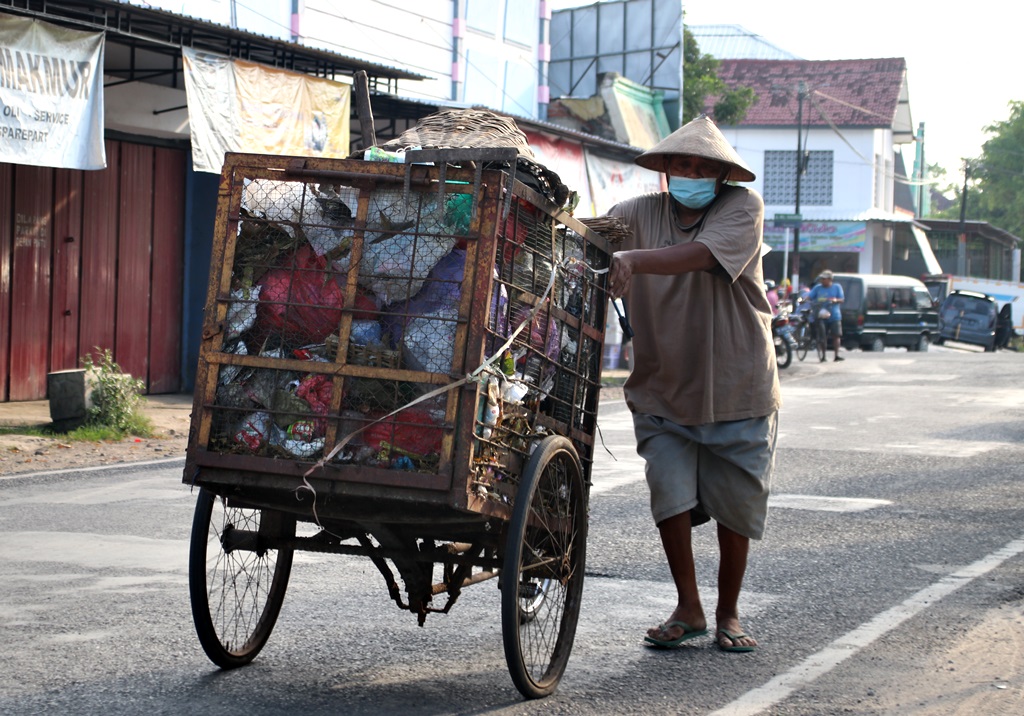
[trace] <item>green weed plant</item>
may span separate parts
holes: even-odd
[[[149,437],[154,433],[152,423],[141,410],[146,401],[142,394],[145,389],[144,382],[124,372],[113,359],[110,349],[102,350],[97,361],[89,354],[80,359],[86,370],[93,374],[95,381],[92,394],[92,404],[85,424],[68,434],[82,440],[118,440],[130,435]]]

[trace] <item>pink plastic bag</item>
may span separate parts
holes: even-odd
[[[261,287],[257,329],[264,335],[276,334],[285,336],[291,341],[318,343],[339,330],[343,307],[346,274],[336,272],[306,244],[283,262],[280,267],[267,272],[258,283]],[[374,317],[377,305],[368,295],[357,295],[356,307],[362,310],[353,315],[357,318]]]
[[[321,416],[327,416],[330,407],[332,388],[331,378],[323,374],[308,374],[300,383],[296,389],[296,395],[306,401],[314,413]],[[324,435],[326,428],[326,420],[318,419],[315,423],[314,436],[319,437]]]

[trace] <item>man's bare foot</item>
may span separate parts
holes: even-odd
[[[732,617],[717,620],[716,642],[721,650],[732,652],[749,652],[754,650],[758,644],[756,640],[743,631],[738,618]]]
[[[664,623],[648,630],[647,635],[653,639],[660,641],[670,641],[678,639],[687,631],[692,632],[705,632],[707,627],[706,619],[701,612],[691,613],[677,608]],[[689,629],[685,630],[680,624],[685,624]]]

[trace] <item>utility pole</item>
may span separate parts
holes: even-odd
[[[964,160],[964,181],[961,198],[961,203],[959,221],[959,233],[957,247],[957,275],[962,276],[967,276],[967,268],[966,245],[967,241],[965,224],[968,189],[968,182],[971,168],[969,160]]]
[[[930,213],[929,208],[928,195],[925,188],[925,176],[927,172],[927,168],[925,162],[925,126],[924,122],[920,122],[918,128],[916,137],[915,160],[914,178],[917,183],[917,198],[916,217],[921,218],[926,216]]]
[[[798,86],[797,97],[798,101],[797,116],[797,140],[796,165],[794,214],[800,217],[800,200],[801,178],[804,168],[804,161],[802,143],[802,112],[803,102],[807,92],[806,83],[801,81]],[[800,284],[800,221],[794,225],[794,240],[792,256],[792,289],[798,292]]]

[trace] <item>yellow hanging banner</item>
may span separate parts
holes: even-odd
[[[220,173],[225,151],[277,155],[345,158],[350,154],[350,117],[351,87],[343,83],[182,47],[194,166],[195,171]]]

